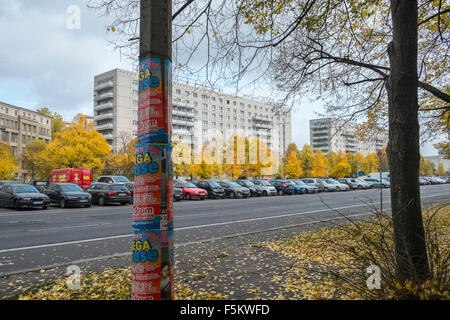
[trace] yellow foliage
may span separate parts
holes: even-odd
[[[7,180],[12,179],[15,172],[17,172],[19,168],[18,167],[16,163],[16,158],[12,155],[11,148],[8,146],[4,144],[0,143],[0,179]]]
[[[47,175],[52,169],[63,168],[78,168],[82,167],[91,169],[94,175],[99,174],[105,166],[105,158],[111,154],[110,148],[105,138],[101,134],[94,130],[81,124],[72,123],[70,127],[58,132],[55,139],[50,143],[45,151],[44,156],[47,160],[46,167]]]

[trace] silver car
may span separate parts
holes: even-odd
[[[325,192],[329,192],[338,191],[337,185],[332,183],[330,183],[328,179],[324,180],[320,179],[316,179],[323,183],[324,189]]]
[[[366,189],[370,188],[370,185],[364,182],[357,179],[351,178],[342,178],[338,180],[339,182],[347,185],[352,189]]]
[[[318,192],[326,191],[324,185],[323,180],[315,178],[305,178],[301,180],[305,183],[305,184],[313,186],[318,188]]]
[[[277,195],[277,192],[275,187],[271,185],[268,181],[261,179],[256,179],[251,182],[254,184],[260,186],[263,190],[263,196],[273,196]]]
[[[336,180],[332,179],[326,179],[325,181],[328,183],[335,185],[337,189],[337,191],[349,191],[350,189],[350,187],[348,185],[341,183]]]

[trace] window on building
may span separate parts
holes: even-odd
[[[196,97],[194,98],[198,97],[198,94],[197,93],[193,93],[193,97]]]
[[[176,94],[181,94],[181,90],[180,89],[176,89]]]

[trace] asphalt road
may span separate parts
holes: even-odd
[[[60,266],[80,263],[112,257],[131,255],[130,243],[132,231],[132,206],[109,205],[104,207],[94,206],[90,208],[73,208],[61,209],[53,206],[45,210],[26,210],[18,211],[0,208],[0,276],[8,275]],[[206,241],[319,222],[337,220],[346,216],[356,217],[371,211],[374,206],[380,209],[380,189],[306,195],[278,196],[262,198],[184,201],[174,203],[175,246],[185,246],[201,241]],[[427,205],[450,200],[450,184],[421,187],[422,204]],[[389,209],[390,197],[389,189],[383,189],[383,209]]]

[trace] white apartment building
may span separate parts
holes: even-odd
[[[250,138],[258,138],[266,143],[269,148],[281,158],[291,140],[291,115],[290,110],[275,105],[271,103],[227,94],[202,87],[173,82],[172,91],[172,118],[173,140],[182,142],[193,147],[195,154],[199,153],[203,145],[219,139],[225,140],[234,133]],[[137,136],[138,104],[138,73],[119,69],[114,69],[94,77],[94,128],[105,136],[113,151],[117,152],[121,147],[121,137],[128,135],[132,137]]]
[[[357,123],[329,118],[322,118],[310,120],[310,143],[314,152],[319,148],[325,155],[329,152],[333,152],[337,153],[340,149],[345,153],[354,153],[359,152],[366,156],[370,153],[375,153],[379,149],[386,147],[388,142],[388,130],[380,130],[376,132],[367,133],[367,134],[362,141],[357,133]]]

